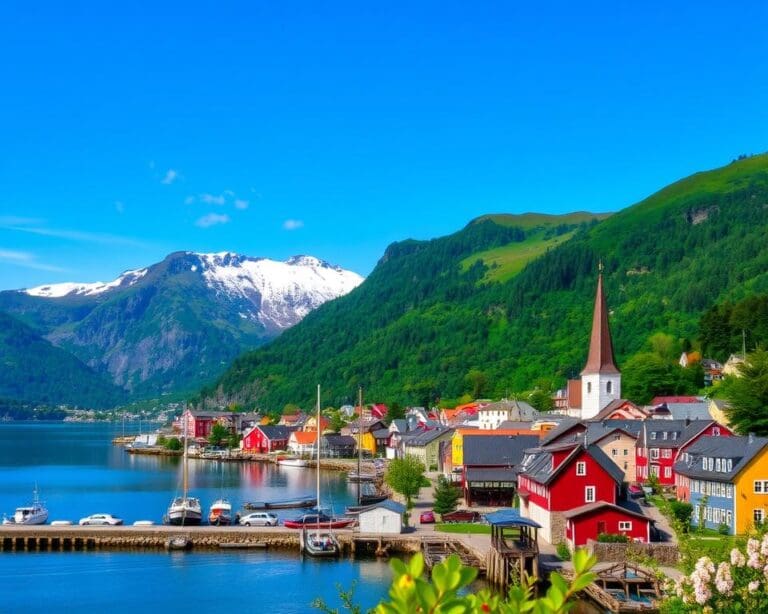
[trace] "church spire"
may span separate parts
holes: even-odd
[[[593,320],[588,358],[585,366],[581,373],[582,375],[591,374],[618,374],[619,371],[615,364],[611,338],[608,322],[608,313],[603,288],[603,279],[602,272],[603,268],[602,260],[599,264],[599,274],[593,314]]]

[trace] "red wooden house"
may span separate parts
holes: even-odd
[[[675,477],[673,467],[681,450],[696,441],[703,436],[732,436],[732,431],[726,427],[712,420],[647,420],[643,424],[636,446],[636,478],[638,482],[644,482],[652,475],[656,476],[660,484],[664,486],[675,486]]]
[[[651,542],[651,526],[652,520],[639,511],[635,511],[603,501],[597,501],[570,510],[564,514],[566,521],[566,542],[570,549],[586,545],[588,539],[597,540],[600,534],[624,535],[637,542]]]
[[[257,425],[248,431],[244,436],[242,442],[242,447],[244,451],[263,453],[268,453],[277,450],[286,450],[291,431],[290,427],[273,425]]]
[[[568,511],[586,504],[603,501],[613,504],[617,502],[624,472],[595,445],[585,447],[583,443],[571,443],[527,450],[518,477],[518,492],[521,502],[521,515],[538,522],[542,527],[539,534],[552,544],[561,543],[565,538],[566,520],[564,514]]]

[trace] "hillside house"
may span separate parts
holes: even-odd
[[[521,401],[504,399],[498,402],[489,404],[479,408],[477,412],[480,430],[494,430],[498,428],[503,421],[512,421],[533,422],[538,416],[539,412],[529,404]]]
[[[440,426],[418,428],[403,436],[401,442],[402,456],[411,455],[419,459],[428,471],[442,471],[441,443],[445,441],[448,446],[453,433],[453,429]]]
[[[242,439],[241,446],[243,450],[247,452],[266,453],[287,449],[288,442],[291,432],[288,427],[276,425],[257,425],[248,430]]]
[[[383,449],[386,444],[386,439],[382,442],[381,438],[374,435],[374,431],[380,431],[388,429],[383,421],[378,419],[359,419],[359,418],[350,422],[342,428],[341,435],[350,435],[359,440],[359,444],[364,452],[366,451],[371,457],[376,455],[380,445]]]

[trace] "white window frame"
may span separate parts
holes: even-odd
[[[585,486],[585,503],[590,503],[596,501],[596,486]],[[591,492],[591,498],[589,497]]]
[[[618,524],[618,530],[621,531],[631,531],[632,529],[632,522],[630,521],[619,521]]]
[[[761,524],[765,522],[765,513],[764,509],[760,508],[754,508],[753,511],[753,522],[756,524]]]
[[[761,480],[755,480],[754,483],[754,494],[764,494],[763,489],[763,481]]]
[[[662,451],[662,457],[665,458],[671,458],[672,456],[672,450],[668,448],[664,448]]]
[[[672,468],[670,467],[664,467],[664,476],[667,480],[668,479],[672,477]]]
[[[653,461],[659,458],[659,448],[651,448],[650,451],[650,457]]]
[[[586,476],[587,474],[587,465],[585,461],[578,461],[576,464],[576,475],[579,476]]]

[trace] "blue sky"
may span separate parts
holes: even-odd
[[[410,238],[427,239],[454,232],[482,213],[617,211],[686,174],[725,164],[740,154],[768,151],[768,9],[764,3],[634,3],[400,2],[33,3],[11,1],[0,10],[0,290],[52,282],[111,280],[124,270],[150,265],[174,250],[230,251],[279,259],[309,253],[367,275],[390,242]]]

